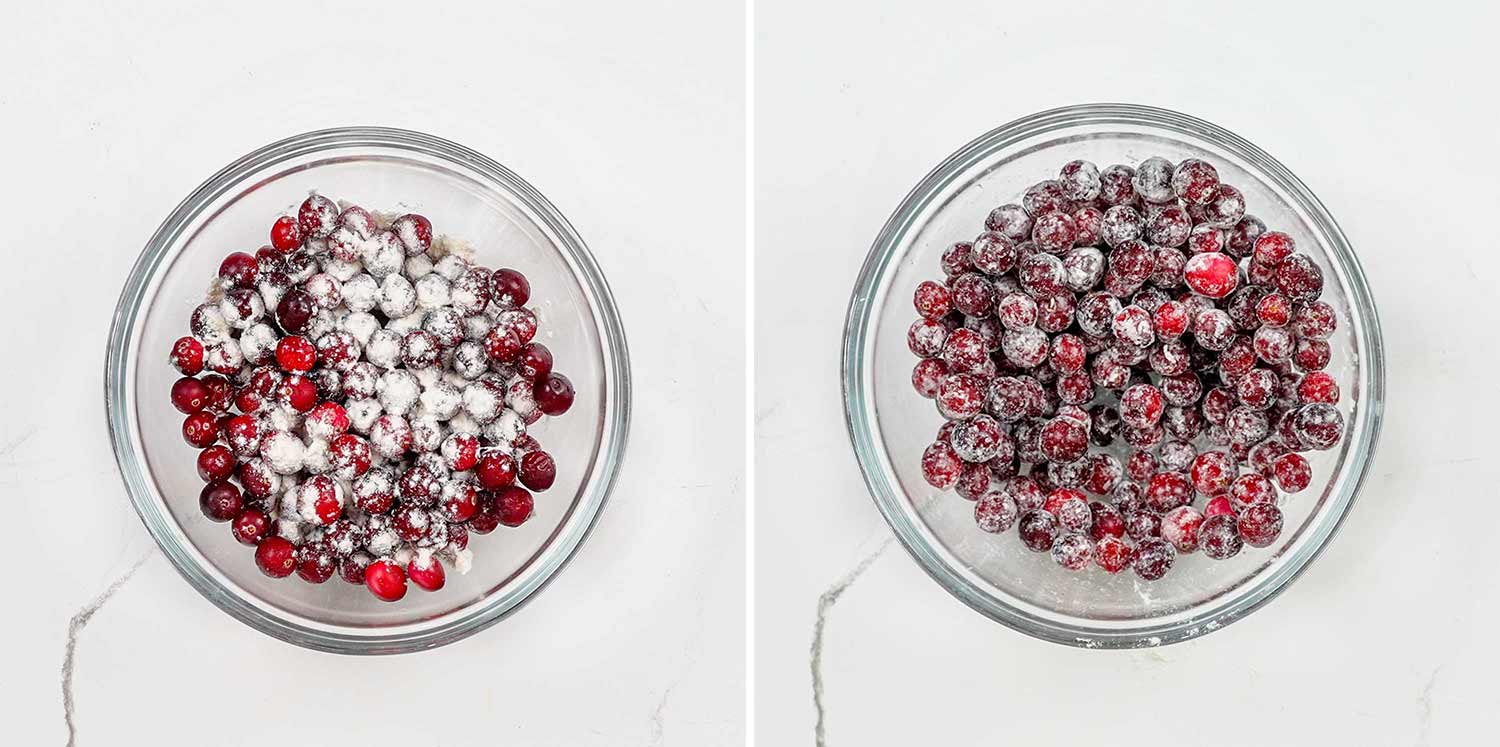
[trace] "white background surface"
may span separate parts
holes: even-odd
[[[1443,12],[1441,4],[1391,4],[1357,13],[1313,3],[887,3],[760,1],[756,36],[757,479],[756,731],[762,745],[812,744],[816,725],[809,652],[821,594],[841,587],[863,560],[875,559],[827,609],[822,660],[824,725],[827,745],[998,744],[1489,744],[1500,717],[1493,677],[1500,655],[1493,622],[1500,613],[1492,524],[1497,467],[1490,381],[1496,372],[1495,128],[1500,112],[1480,73],[1493,67],[1495,13]],[[1326,553],[1283,596],[1242,622],[1190,643],[1138,652],[1080,651],[1035,641],[986,620],[938,588],[896,544],[867,495],[845,437],[838,383],[839,345],[849,291],[871,241],[906,192],[945,155],[994,126],[1037,110],[1089,101],[1131,101],[1178,109],[1226,126],[1280,158],[1323,199],[1357,247],[1379,305],[1388,354],[1388,398],[1380,452],[1354,512]]]
[[[726,4],[646,1],[627,4],[472,3],[470,11],[429,10],[419,3],[352,3],[325,13],[319,3],[164,4],[33,3],[0,18],[0,125],[10,145],[0,166],[5,264],[0,276],[0,349],[6,353],[0,377],[0,486],[8,559],[0,631],[0,742],[20,746],[67,741],[61,676],[71,619],[144,555],[144,564],[77,632],[72,688],[77,744],[719,745],[743,741],[743,253],[743,9]],[[248,150],[301,130],[349,124],[382,124],[430,131],[489,154],[531,181],[567,215],[594,251],[613,288],[630,336],[636,409],[625,469],[593,535],[558,579],[521,612],[469,640],[430,653],[392,658],[348,658],[302,651],[241,626],[196,594],[158,554],[123,494],[108,443],[101,396],[105,334],[125,275],[158,222],[203,178]]]

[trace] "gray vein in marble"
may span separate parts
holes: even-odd
[[[61,683],[65,721],[68,735],[67,747],[75,747],[76,739],[75,710],[73,692],[73,677],[76,661],[78,638],[84,628],[106,603],[140,568],[155,551],[155,547],[145,553],[107,587],[103,592],[81,608],[69,621],[61,674]]]
[[[850,570],[819,596],[810,653],[810,664],[813,692],[813,701],[816,714],[815,741],[817,747],[826,747],[825,725],[824,686],[822,674],[822,657],[827,619],[832,607],[853,584],[892,544],[894,537],[888,537],[874,550],[862,559]]]
[[[664,738],[664,710],[676,684],[675,682],[664,689],[651,714],[651,745],[662,745]]]
[[[1439,675],[1446,664],[1437,666],[1430,675],[1418,699],[1419,711],[1419,744],[1425,745],[1430,743],[1430,731],[1432,716],[1432,695]]]

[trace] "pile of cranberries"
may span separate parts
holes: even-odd
[[[920,460],[925,480],[974,502],[979,529],[998,534],[1016,526],[1022,544],[1073,571],[1095,564],[1112,574],[1131,566],[1141,579],[1156,580],[1170,570],[1178,554],[1198,551],[1214,559],[1230,559],[1246,545],[1269,547],[1283,530],[1279,495],[1307,489],[1312,473],[1303,451],[1332,449],[1344,435],[1338,382],[1326,372],[1336,315],[1321,296],[1323,271],[1288,237],[1247,214],[1244,195],[1201,159],[1174,164],[1154,156],[1134,168],[1116,164],[1101,171],[1088,161],[1070,161],[1055,178],[1030,186],[1019,203],[994,208],[978,238],[951,245],[940,258],[945,280],[921,282],[913,297],[920,318],[908,329],[908,347],[921,358],[911,376],[916,391],[935,402],[946,421]]]
[[[293,216],[281,216],[270,227],[270,243],[253,254],[234,252],[223,260],[207,301],[191,312],[190,335],[175,341],[168,360],[184,376],[172,384],[170,402],[185,415],[182,437],[199,450],[196,469],[205,483],[199,505],[209,520],[228,522],[235,540],[252,547],[259,570],[274,578],[295,574],[316,585],[337,574],[351,584],[364,584],[380,600],[397,601],[405,595],[408,580],[429,591],[445,583],[444,559],[462,573],[469,568],[468,536],[523,524],[533,513],[533,492],[546,490],[555,482],[555,461],[526,430],[544,415],[561,415],[571,407],[575,392],[567,377],[555,372],[548,347],[534,340],[539,320],[525,305],[531,295],[528,280],[516,270],[478,267],[434,237],[429,219],[410,213],[390,220],[313,193]]]

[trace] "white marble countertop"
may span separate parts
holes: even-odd
[[[0,275],[0,309],[27,322],[0,328],[4,417],[0,419],[0,473],[9,546],[0,663],[0,716],[6,744],[736,745],[744,740],[743,447],[743,255],[704,249],[717,236],[731,248],[744,231],[743,122],[743,80],[742,9],[650,1],[588,8],[479,3],[465,11],[370,1],[334,14],[302,2],[240,3],[212,13],[199,3],[18,5],[0,18],[0,117],[11,145],[0,169],[7,265]],[[635,387],[633,434],[623,474],[592,536],[557,580],[517,614],[473,638],[433,652],[398,657],[350,658],[305,651],[261,635],[227,617],[189,587],[157,551],[125,498],[105,430],[101,380],[106,332],[125,275],[156,225],[202,178],[255,147],[298,131],[348,124],[380,124],[424,130],[464,143],[510,166],[551,198],[590,244],[612,285],[629,332]],[[718,158],[735,168],[704,168]],[[669,35],[677,23],[697,31]]]
[[[1495,216],[1497,100],[1475,90],[1492,54],[1493,9],[1467,19],[1415,7],[1364,17],[1312,3],[1143,5],[1132,3],[925,3],[919,12],[885,12],[862,3],[760,2],[756,90],[757,389],[755,726],[758,743],[773,745],[1049,744],[1390,745],[1490,743],[1500,720],[1500,698],[1492,680],[1500,652],[1492,627],[1500,602],[1490,525],[1500,471],[1489,391],[1497,373]],[[874,235],[907,191],[946,154],[990,128],[1035,110],[1088,101],[1131,101],[1179,109],[1224,125],[1278,156],[1323,199],[1357,247],[1380,307],[1388,358],[1388,391],[1383,436],[1370,479],[1341,533],[1301,579],[1250,618],[1187,644],[1131,652],[1081,651],[1036,641],[990,622],[941,590],[895,542],[865,490],[845,435],[836,369],[848,293]]]

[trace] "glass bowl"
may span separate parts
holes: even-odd
[[[1172,111],[1133,105],[1095,104],[1050,110],[1019,119],[983,135],[942,162],[913,189],[881,230],[861,271],[850,302],[844,340],[842,380],[847,424],[854,450],[876,504],[904,546],[938,583],[976,610],[1012,628],[1044,640],[1084,647],[1118,648],[1168,644],[1207,633],[1247,615],[1281,591],[1308,566],[1339,528],[1366,474],[1380,426],[1384,380],[1381,337],[1372,298],[1350,244],[1318,198],[1283,165],[1246,140],[1216,125]],[[911,389],[910,376],[916,360],[905,343],[907,328],[917,318],[910,299],[918,282],[940,276],[939,255],[951,243],[976,237],[992,207],[1018,201],[1026,186],[1055,176],[1061,165],[1074,159],[1133,165],[1156,154],[1175,162],[1194,156],[1215,164],[1223,180],[1244,190],[1250,213],[1273,229],[1288,232],[1325,272],[1324,299],[1336,309],[1339,320],[1329,369],[1342,387],[1347,436],[1335,450],[1307,453],[1315,473],[1311,487],[1282,500],[1286,528],[1270,548],[1249,548],[1228,561],[1213,561],[1198,553],[1179,557],[1172,571],[1156,582],[1144,582],[1128,571],[1113,577],[1094,567],[1074,573],[1057,566],[1047,553],[1027,552],[1013,530],[1001,535],[984,534],[975,524],[973,502],[929,486],[921,475],[920,456],[943,421],[933,405]]]
[[[259,631],[308,648],[347,654],[399,653],[435,647],[461,639],[498,621],[536,593],[570,559],[595,523],[620,466],[630,415],[630,378],[625,338],[610,291],[593,257],[569,223],[530,184],[491,159],[459,145],[421,133],[383,128],[346,128],[301,134],[256,150],[214,174],[175,209],[149,241],[124,286],[108,341],[105,381],[107,416],[115,453],[128,494],[150,533],[182,575],[215,605]],[[436,233],[471,241],[478,264],[518,268],[530,279],[539,333],[577,389],[574,407],[562,417],[543,419],[531,429],[555,456],[558,470],[554,487],[537,495],[535,515],[523,526],[472,536],[473,568],[464,576],[450,570],[445,588],[431,594],[415,588],[399,603],[385,603],[336,577],[321,585],[263,576],[255,566],[251,549],[235,542],[226,524],[213,523],[199,512],[195,452],[180,437],[181,415],[169,404],[168,391],[179,374],[167,364],[166,353],[175,339],[187,333],[189,315],[202,300],[222,258],[232,251],[254,251],[266,242],[271,220],[296,208],[311,190],[381,211],[415,211],[431,219]]]

